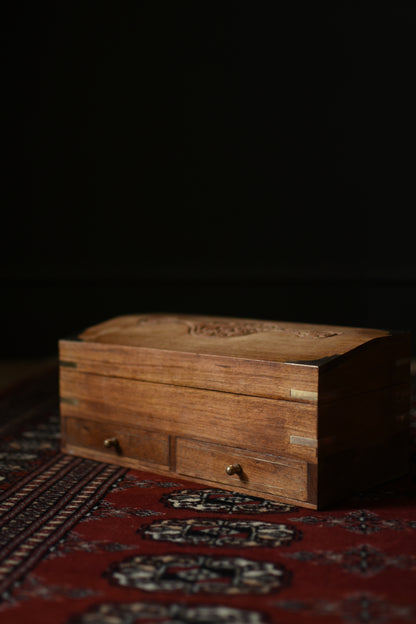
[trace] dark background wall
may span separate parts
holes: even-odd
[[[147,1],[141,2],[7,2],[3,17],[1,231],[1,340],[3,355],[29,356],[55,353],[57,338],[117,314],[156,311],[177,311],[416,330],[416,259],[414,251],[415,100],[413,96],[416,12],[414,3],[337,3],[320,11],[311,3],[289,3],[289,10],[271,2]]]

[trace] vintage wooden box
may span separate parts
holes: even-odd
[[[378,330],[198,316],[149,314],[119,317],[92,327],[74,337],[60,341],[60,392],[63,452],[164,474],[177,475],[205,484],[313,508],[326,507],[341,497],[403,474],[407,469],[410,359],[408,334]]]

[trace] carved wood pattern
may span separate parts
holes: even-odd
[[[160,314],[153,314],[138,319],[138,325],[143,325],[165,323],[176,323],[185,324],[188,328],[189,334],[196,336],[212,337],[214,338],[239,337],[262,332],[275,331],[288,333],[300,337],[320,339],[340,335],[342,332],[324,328],[313,328],[315,329],[285,327],[274,322],[268,321],[254,321],[241,319],[218,319],[212,318],[208,320],[193,320],[189,318],[177,316],[168,316]]]

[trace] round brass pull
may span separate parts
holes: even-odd
[[[235,474],[240,475],[243,473],[243,470],[240,464],[239,463],[235,463],[235,464],[228,465],[226,468],[226,473],[231,476]]]
[[[104,446],[107,448],[114,448],[118,449],[120,445],[118,439],[115,437],[111,438],[108,438],[104,440]]]

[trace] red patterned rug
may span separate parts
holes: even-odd
[[[59,450],[59,426],[56,376],[52,375],[37,380],[0,399],[1,418],[0,465],[0,621],[9,624],[191,624],[335,623],[396,624],[416,623],[416,447],[412,438],[412,473],[407,477],[352,498],[331,511],[317,512],[193,484],[61,454]],[[411,436],[416,423],[416,403],[412,403]]]

